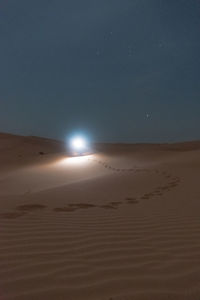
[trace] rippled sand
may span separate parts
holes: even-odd
[[[96,145],[96,153],[80,158],[70,158],[65,154],[63,145],[55,141],[31,137],[22,137],[0,134],[0,299],[7,300],[43,299],[92,300],[116,300],[183,299],[200,300],[200,142],[194,142],[171,145]]]

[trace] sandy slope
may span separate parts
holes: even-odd
[[[96,145],[97,152],[87,157],[77,158],[69,158],[63,153],[64,146],[55,141],[30,137],[23,137],[1,134],[0,139],[0,299],[31,299],[104,300],[161,299],[200,299],[200,188],[199,184],[200,170],[200,142],[171,145]]]

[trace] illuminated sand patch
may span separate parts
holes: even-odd
[[[86,156],[82,156],[68,157],[64,158],[57,162],[57,165],[60,166],[69,166],[78,165],[76,166],[86,165],[90,163],[89,159],[94,158],[94,155],[84,155]]]

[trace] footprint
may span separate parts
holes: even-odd
[[[166,175],[166,178],[169,178],[167,179],[171,178],[171,175]]]
[[[40,210],[46,208],[46,207],[45,205],[37,204],[24,204],[26,205],[21,205],[16,207],[17,210],[24,211],[29,211]]]
[[[153,192],[145,193],[144,196],[148,197],[152,197],[153,196],[155,191],[151,191]]]
[[[128,203],[131,204],[138,204],[140,202],[137,200],[128,200]]]
[[[148,200],[152,197],[148,196],[141,196],[140,199],[147,200]]]
[[[109,204],[113,206],[118,206],[123,203],[121,202],[110,202]]]
[[[86,209],[95,207],[97,206],[92,204],[86,203],[75,203],[73,204],[69,204],[69,207],[75,208]]]
[[[54,211],[57,212],[72,212],[76,210],[76,208],[68,207],[57,207],[59,208],[54,208]]]
[[[71,204],[67,204],[69,205],[65,207],[60,207],[54,208],[54,211],[59,212],[70,212],[80,209],[84,209],[93,208],[97,206],[92,204],[86,203],[69,203]]]
[[[160,190],[164,190],[162,191],[167,190],[169,189],[169,186],[164,186],[160,188],[162,189]]]
[[[154,193],[155,196],[160,196],[164,194],[161,192],[157,192],[159,191],[155,192]]]
[[[6,219],[15,219],[23,216],[27,213],[23,212],[6,212],[8,213],[4,213],[0,214],[0,217]]]
[[[106,205],[99,206],[99,208],[110,209],[116,209],[116,207],[112,205],[108,204]]]
[[[125,200],[130,204],[137,204],[140,202],[134,197],[127,197]]]
[[[129,201],[130,200],[136,200],[136,197],[126,197],[125,200]]]

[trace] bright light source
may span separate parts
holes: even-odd
[[[75,136],[77,137],[73,137],[70,141],[70,145],[72,152],[76,154],[81,155],[86,154],[84,153],[88,152],[89,148],[87,140],[83,137],[79,136]]]
[[[72,147],[76,150],[82,150],[86,148],[86,142],[83,138],[79,137],[75,137],[77,138],[72,139]]]

